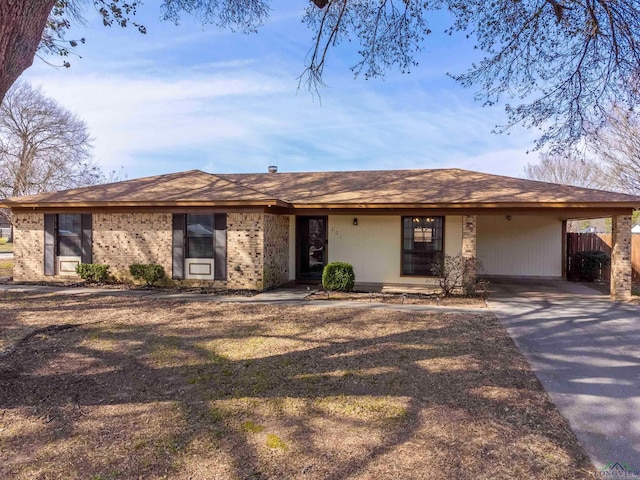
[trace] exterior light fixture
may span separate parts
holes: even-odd
[[[355,226],[359,225],[358,224],[358,218],[353,218],[353,220],[352,224]]]

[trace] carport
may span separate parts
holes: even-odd
[[[585,204],[574,208],[547,205],[529,210],[520,209],[502,210],[500,215],[477,215],[476,254],[483,267],[480,274],[499,281],[512,278],[545,280],[552,279],[566,279],[567,221],[576,219],[612,217],[611,273],[611,298],[615,300],[627,300],[631,298],[632,284],[631,243],[632,209],[610,206],[603,208]]]

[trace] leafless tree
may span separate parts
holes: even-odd
[[[598,129],[614,100],[632,107],[638,105],[640,69],[640,6],[633,0],[329,0],[310,0],[304,18],[314,36],[301,82],[314,89],[321,84],[328,53],[337,43],[355,40],[360,46],[360,59],[353,68],[356,73],[368,77],[383,75],[391,66],[407,72],[416,66],[415,54],[422,48],[431,32],[429,23],[435,12],[445,10],[451,14],[452,22],[446,33],[460,33],[470,39],[485,56],[465,73],[452,76],[464,85],[478,88],[478,98],[489,106],[513,98],[518,103],[506,106],[508,121],[499,131],[518,123],[544,129],[538,145],[571,143]],[[79,18],[83,6],[94,5],[106,25],[132,26],[144,34],[146,28],[134,21],[139,0],[0,0],[0,100],[22,71],[30,66],[38,48],[66,57],[80,40],[65,40],[65,31]],[[191,14],[203,22],[244,31],[253,31],[268,19],[270,0],[163,0],[160,4],[164,20],[178,22],[182,14]]]
[[[539,163],[526,165],[524,171],[526,178],[546,182],[612,191],[623,191],[613,172],[608,165],[595,160],[591,148],[585,153],[579,153],[574,150],[559,151],[552,153],[542,153],[539,157]],[[567,231],[572,232],[584,231],[588,227],[595,227],[602,231],[611,231],[611,219],[598,218],[587,220],[571,221],[567,222]]]
[[[591,136],[592,146],[598,156],[610,169],[618,189],[635,194],[640,194],[640,119],[637,113],[626,108],[616,107],[607,118],[607,124],[595,135]]]
[[[599,189],[612,189],[610,174],[603,165],[588,157],[571,150],[562,152],[542,153],[539,157],[539,163],[535,164],[529,163],[525,166],[524,171],[526,178],[545,182]]]
[[[99,183],[105,178],[102,172],[91,158],[91,141],[86,124],[73,114],[26,83],[17,83],[9,91],[0,107],[0,198],[26,195]]]

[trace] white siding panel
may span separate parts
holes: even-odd
[[[562,222],[556,218],[549,217],[513,215],[510,221],[504,214],[495,216],[477,216],[477,255],[483,266],[481,274],[488,275],[558,277],[562,277]]]
[[[404,277],[400,276],[401,268],[401,216],[358,216],[358,226],[353,225],[354,216],[333,215],[328,218],[328,248],[329,262],[342,261],[353,264],[357,282],[418,284],[427,281],[422,277]],[[462,217],[458,216],[445,218],[445,253],[449,255],[457,255],[461,250]]]
[[[445,226],[444,230],[445,236],[445,254],[451,256],[455,256],[461,253],[462,249],[462,216],[447,216],[445,219]]]

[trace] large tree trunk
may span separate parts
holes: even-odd
[[[31,66],[37,49],[40,43],[45,26],[50,13],[56,0],[0,0],[0,101],[2,101],[10,86],[14,83],[24,70]]]

